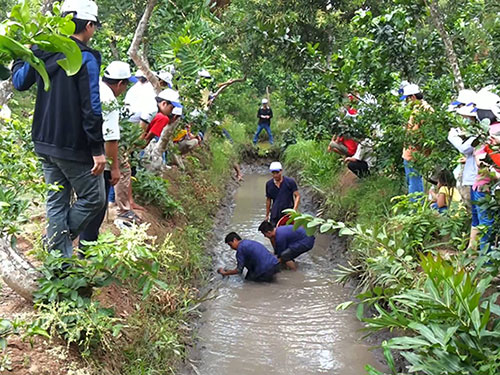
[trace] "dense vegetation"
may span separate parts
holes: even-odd
[[[407,135],[404,128],[411,111],[392,93],[404,79],[419,84],[435,112],[426,114],[422,125],[411,141],[427,152],[415,161],[423,175],[429,177],[439,168],[453,169],[459,156],[446,139],[450,126],[459,126],[476,135],[483,130],[465,125],[445,109],[461,87],[479,89],[491,84],[498,91],[500,82],[500,4],[494,0],[305,1],[271,0],[216,2],[205,0],[157,1],[140,50],[155,71],[173,63],[176,69],[175,81],[188,110],[206,108],[209,90],[217,90],[217,83],[246,76],[246,82],[230,87],[195,123],[197,130],[207,130],[207,147],[188,157],[188,173],[170,181],[144,172],[133,186],[141,202],[158,206],[164,215],[188,224],[158,244],[142,228],[116,236],[104,235],[68,277],[62,278],[53,273],[62,260],[35,250],[35,255],[44,262],[41,288],[35,299],[39,317],[35,322],[0,321],[0,347],[5,347],[4,338],[12,334],[57,335],[80,346],[82,354],[111,351],[112,340],[125,340],[125,361],[120,374],[156,374],[166,371],[158,365],[167,363],[172,372],[184,354],[185,333],[181,326],[196,303],[195,286],[203,276],[203,258],[200,241],[210,229],[211,221],[199,219],[213,213],[232,162],[248,150],[257,101],[269,89],[278,120],[274,127],[287,166],[298,174],[302,182],[313,186],[324,198],[324,219],[298,215],[297,221],[314,230],[352,236],[348,260],[337,272],[340,282],[355,279],[359,286],[357,313],[370,331],[391,330],[398,334],[383,345],[392,374],[497,374],[500,366],[499,325],[500,307],[495,290],[500,261],[500,249],[493,247],[487,255],[466,249],[470,221],[464,208],[440,216],[426,204],[415,203],[405,196],[401,151]],[[32,98],[16,96],[9,104],[14,111],[12,120],[2,120],[0,128],[0,234],[18,234],[42,200],[47,187],[43,184],[38,163],[33,153],[29,135]],[[33,64],[43,76],[44,69],[25,45],[36,44],[67,53],[62,65],[71,74],[81,59],[66,36],[72,33],[67,21],[38,12],[39,2],[2,1],[2,10],[11,9],[0,34],[0,78],[7,79],[7,64],[18,56]],[[103,66],[115,59],[130,61],[127,52],[148,1],[101,0],[99,6],[103,25],[91,45],[103,53]],[[349,186],[342,186],[343,162],[325,150],[332,134],[346,134],[356,139],[373,138],[378,162],[370,178]],[[143,295],[143,307],[125,322],[117,318],[113,311],[80,293],[87,287],[102,287],[113,282],[121,282]],[[357,118],[342,117],[342,110],[348,102],[346,93],[356,93],[361,99]],[[197,79],[199,69],[208,69],[215,80],[207,84]],[[215,120],[220,120],[235,141],[233,145],[223,138]],[[499,198],[491,195],[487,204],[500,217]],[[394,364],[393,353],[401,352],[406,361],[399,368]],[[141,327],[143,335],[121,334],[131,327]],[[151,300],[160,297],[169,308],[166,313]],[[4,356],[0,368],[8,368],[8,359]],[[144,313],[154,325],[141,321]],[[134,240],[134,250],[123,245]],[[195,198],[203,192],[204,204]],[[380,373],[369,367],[370,375]],[[197,175],[197,185],[190,182]]]

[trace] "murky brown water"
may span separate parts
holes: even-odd
[[[332,270],[327,258],[328,238],[317,238],[315,249],[299,258],[299,272],[283,271],[277,275],[277,282],[270,284],[260,284],[243,281],[237,276],[222,280],[217,291],[218,298],[207,303],[199,336],[201,351],[201,361],[195,364],[200,375],[231,375],[326,374],[359,375],[366,374],[365,364],[375,364],[375,360],[367,345],[361,342],[360,324],[353,315],[352,311],[336,311],[335,306],[349,299],[348,291],[332,282]],[[265,216],[264,185],[269,176],[247,175],[236,196],[236,205],[232,223],[227,232],[235,230],[244,238],[260,241],[271,250],[270,243],[256,229]],[[220,266],[233,267],[235,263],[235,252],[221,242],[217,250],[220,255],[218,262]]]

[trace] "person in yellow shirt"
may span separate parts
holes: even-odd
[[[456,181],[452,173],[448,170],[442,170],[437,177],[438,183],[437,188],[438,192],[430,191],[433,201],[431,207],[437,210],[441,213],[447,210],[453,203],[457,203],[462,200],[459,191],[456,187]]]

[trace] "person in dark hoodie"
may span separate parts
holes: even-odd
[[[41,159],[46,183],[60,186],[59,190],[49,190],[47,201],[47,246],[49,251],[59,250],[65,258],[73,255],[73,241],[103,207],[106,203],[103,174],[106,162],[102,129],[103,122],[99,90],[99,79],[101,59],[100,53],[86,46],[98,27],[98,9],[95,1],[85,0],[66,0],[61,9],[63,18],[72,13],[76,31],[71,37],[82,51],[82,66],[77,74],[70,76],[58,65],[58,60],[65,58],[63,54],[43,51],[36,46],[32,48],[34,54],[44,62],[51,81],[51,88],[45,92],[41,77],[29,64],[19,60],[13,63],[13,83],[15,88],[21,91],[28,90],[32,85],[37,84],[37,96],[32,127],[32,135],[35,151]],[[76,192],[77,200],[71,205],[72,190]]]

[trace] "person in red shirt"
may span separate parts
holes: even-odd
[[[358,143],[352,139],[341,136],[334,135],[328,147],[328,152],[332,152],[332,151],[344,156],[351,157],[356,153],[358,147]]]

